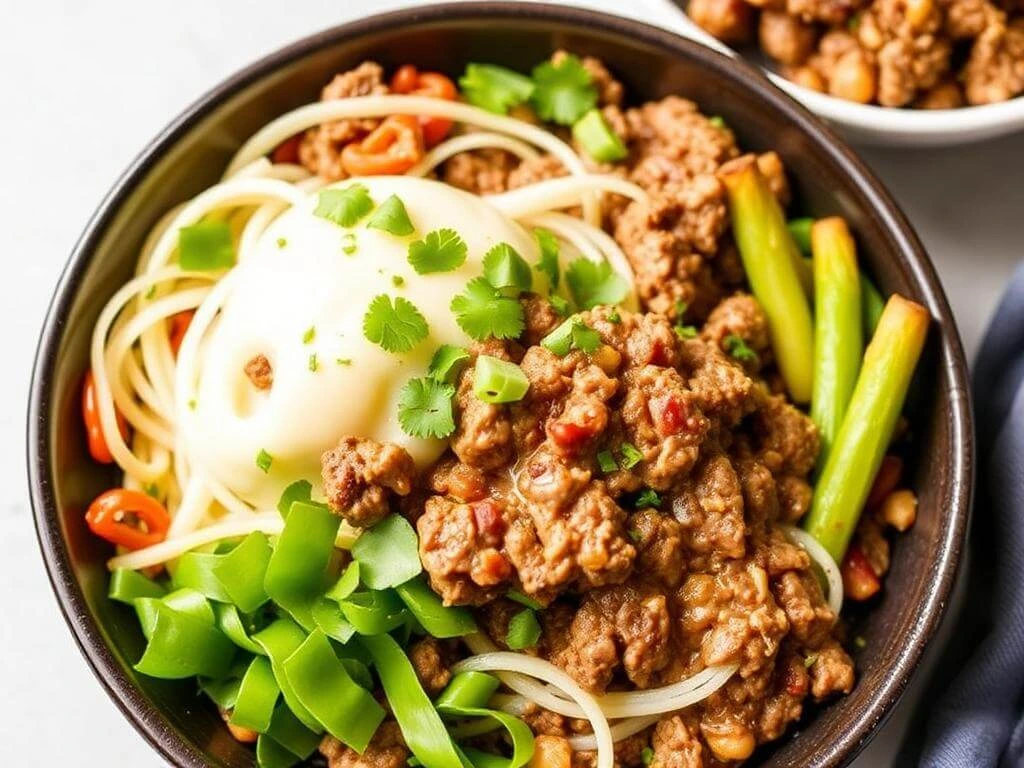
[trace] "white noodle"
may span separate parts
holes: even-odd
[[[779,525],[781,529],[791,541],[803,548],[814,562],[819,566],[826,578],[828,585],[828,592],[827,599],[829,607],[838,619],[842,606],[844,594],[841,572],[835,561],[824,547],[809,533],[797,527],[788,525]]]
[[[632,718],[620,721],[610,726],[613,739],[616,743],[624,739],[639,733],[660,720],[661,715],[653,715],[649,716]],[[576,752],[596,750],[597,746],[596,737],[592,734],[575,735],[568,739],[570,747]]]
[[[419,177],[426,176],[439,165],[455,155],[466,151],[489,148],[501,149],[516,155],[522,160],[531,160],[539,157],[539,153],[523,141],[496,133],[488,132],[475,132],[454,137],[435,147],[427,153],[423,159],[408,171],[407,175]]]
[[[584,174],[544,180],[527,186],[485,197],[489,202],[510,217],[518,219],[556,209],[568,208],[579,204],[596,189],[616,193],[641,202],[648,201],[648,195],[642,188],[633,183],[609,174]],[[599,228],[600,224],[588,221],[591,225]]]

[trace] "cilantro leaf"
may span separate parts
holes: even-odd
[[[366,187],[358,182],[341,189],[336,188],[324,189],[319,192],[317,205],[314,211],[314,215],[326,219],[344,227],[349,227],[353,226],[373,209],[373,202]]]
[[[578,349],[589,354],[597,350],[602,342],[600,334],[588,326],[577,316],[573,316],[563,322],[540,341],[541,345],[559,357],[564,357],[573,349]]]
[[[367,223],[367,227],[381,230],[396,236],[404,236],[413,234],[415,230],[404,204],[397,195],[391,194],[374,212]]]
[[[269,472],[273,462],[273,457],[264,449],[260,449],[256,456],[255,462],[257,467],[264,473]]]
[[[574,347],[588,354],[592,353],[598,349],[601,345],[602,339],[599,333],[579,320],[572,328],[572,343]]]
[[[613,270],[607,262],[597,263],[581,256],[572,262],[566,271],[565,278],[575,302],[581,309],[589,309],[599,305],[614,305],[624,300],[628,292],[628,285],[625,279]]]
[[[213,271],[232,267],[235,263],[235,251],[230,229],[227,223],[222,221],[201,221],[193,225],[182,227],[178,232],[179,266],[185,271]]]
[[[538,114],[543,120],[564,125],[571,125],[597,104],[598,95],[589,73],[583,66],[579,58],[573,55],[567,55],[556,63],[549,61],[543,63],[534,68],[532,73],[535,86],[531,100]]]
[[[550,291],[556,291],[560,282],[559,253],[560,249],[558,241],[554,234],[545,228],[537,228],[533,230],[540,250],[540,257],[534,268],[547,277]]]
[[[410,244],[408,250],[408,261],[418,274],[425,274],[455,270],[464,263],[467,255],[467,244],[453,229],[443,228],[428,233],[425,237]]]
[[[461,369],[470,358],[469,352],[465,349],[456,345],[443,344],[436,350],[429,364],[428,374],[432,379],[444,383],[453,384]]]
[[[443,438],[453,433],[455,429],[452,408],[452,403],[455,393],[454,387],[429,377],[411,379],[404,385],[399,395],[398,414],[399,423],[403,431],[412,436],[422,438]]]
[[[759,360],[757,353],[749,346],[743,338],[735,334],[730,334],[724,338],[725,351],[732,357],[742,363],[747,363],[756,364]]]
[[[486,278],[480,277],[469,281],[463,293],[453,297],[450,307],[460,328],[473,339],[481,341],[492,336],[501,339],[517,338],[525,329],[525,321],[522,307],[517,299],[504,296],[488,282]]]
[[[645,488],[637,497],[634,505],[636,509],[655,508],[659,507],[661,503],[661,496],[651,488]]]
[[[528,100],[534,90],[534,85],[530,78],[507,68],[489,64],[469,63],[459,82],[463,97],[471,104],[499,114],[506,114],[510,108],[518,105]]]
[[[569,302],[561,296],[555,295],[551,295],[547,299],[554,309],[563,318],[569,314],[570,310]]]
[[[623,469],[631,469],[644,460],[644,454],[635,446],[631,443],[625,442],[620,445],[619,451],[622,457],[622,461],[621,465]]]
[[[484,276],[493,287],[500,289],[507,288],[513,289],[517,292],[528,291],[532,288],[532,273],[530,267],[520,254],[509,244],[501,241],[486,252],[483,261]]]
[[[389,352],[398,353],[407,352],[428,336],[428,325],[423,316],[413,303],[402,297],[395,297],[393,304],[391,297],[386,294],[380,294],[371,301],[363,319],[363,331],[366,338]]]

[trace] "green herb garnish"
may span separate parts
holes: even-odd
[[[643,461],[644,457],[643,453],[634,445],[628,442],[625,442],[620,445],[619,450],[622,460],[621,465],[623,469],[631,469]]]
[[[453,229],[443,228],[428,233],[425,237],[410,244],[408,250],[408,261],[418,274],[425,274],[451,271],[464,264],[467,253],[467,244]]]
[[[503,339],[517,338],[524,331],[525,323],[523,309],[517,299],[504,296],[483,277],[479,277],[468,282],[463,293],[453,298],[450,307],[460,328],[472,338],[479,341],[492,337]]]
[[[310,372],[316,372],[319,368],[318,357],[316,353],[309,354],[308,363],[308,368]]]
[[[357,249],[357,245],[356,234],[349,232],[342,236],[342,251],[347,255],[351,255],[355,253]]]
[[[529,389],[529,380],[518,365],[486,355],[481,355],[477,358],[474,372],[473,389],[477,397],[484,402],[495,404],[509,403],[521,400]]]
[[[577,316],[573,316],[563,322],[540,341],[541,345],[559,357],[563,357],[573,349],[578,349],[589,354],[597,350],[602,342],[600,334],[588,326]]]
[[[398,416],[399,423],[403,431],[412,436],[420,438],[445,438],[454,432],[455,428],[452,409],[452,400],[455,394],[454,387],[429,377],[411,379],[404,385],[399,395]]]
[[[521,592],[517,590],[509,590],[505,596],[511,600],[534,610],[540,610],[544,607],[541,603]]]
[[[728,128],[727,124],[723,117],[719,115],[716,115],[709,118],[708,121],[712,126],[721,130],[724,130]]]
[[[311,326],[303,333],[302,340],[303,344],[309,344],[315,339],[316,335],[316,331],[315,326]]]
[[[562,317],[564,317],[568,315],[570,311],[570,306],[567,300],[560,296],[552,294],[548,298],[548,300],[554,310]]]
[[[435,380],[447,384],[454,384],[460,370],[470,358],[469,351],[459,346],[444,344],[437,349],[430,362],[428,370],[428,375]]]
[[[756,364],[759,358],[757,354],[746,342],[743,338],[735,334],[730,334],[724,338],[724,346],[727,353],[739,362],[746,363]]]
[[[541,636],[541,628],[533,610],[526,608],[515,615],[509,622],[506,638],[506,644],[510,650],[519,650],[535,646]]]
[[[380,230],[396,236],[405,236],[413,234],[415,230],[404,204],[397,195],[391,194],[374,212],[367,223],[366,227]]]
[[[230,228],[226,222],[212,220],[201,222],[179,229],[178,234],[179,266],[186,271],[213,271],[230,268],[235,264],[235,252]]]
[[[532,273],[530,267],[520,254],[510,244],[501,241],[486,252],[483,261],[484,276],[493,287],[499,289],[512,289],[517,293],[530,290],[532,286]]]
[[[611,451],[606,450],[598,453],[596,457],[599,467],[603,473],[607,474],[616,471],[618,468],[616,461]]]
[[[541,119],[563,125],[571,125],[597,104],[598,95],[589,72],[585,69],[579,58],[573,55],[566,55],[557,64],[550,61],[545,62],[535,67],[532,72],[535,87],[531,97],[531,101]]]
[[[404,276],[396,275],[392,275],[391,280],[392,284],[396,287],[400,287],[404,286],[405,282]]]
[[[652,489],[646,488],[640,493],[636,499],[635,504],[635,509],[658,508],[661,503],[661,498],[659,494]]]
[[[287,245],[287,239],[283,237],[279,237],[276,241],[276,244],[279,249],[284,249]]]
[[[269,472],[274,458],[264,449],[260,449],[256,456],[255,462],[257,467],[263,472],[265,473]]]
[[[559,242],[553,233],[543,228],[537,228],[533,231],[540,250],[540,257],[534,268],[546,276],[551,291],[557,290],[560,280],[559,254],[560,250]]]
[[[337,365],[344,366],[348,366],[352,365],[352,359],[348,358],[337,358],[335,362]]]
[[[506,114],[510,108],[518,105],[528,100],[534,90],[534,84],[528,77],[507,68],[489,64],[469,63],[459,83],[463,96],[468,103],[499,114]]]
[[[628,155],[628,150],[618,135],[607,122],[601,112],[596,107],[589,111],[573,125],[572,134],[575,140],[591,158],[600,163],[610,163],[625,159]]]
[[[612,309],[608,314],[606,319],[611,323],[616,324],[621,324],[621,318],[620,314],[617,309]]]
[[[389,352],[396,353],[407,352],[428,336],[429,331],[427,322],[415,305],[405,298],[397,297],[393,300],[386,294],[380,294],[372,300],[364,316],[363,323],[363,331],[366,338]]]
[[[674,325],[674,331],[681,340],[686,340],[694,338],[697,336],[697,330],[695,326],[691,325]]]
[[[318,202],[313,215],[326,219],[344,227],[349,227],[353,226],[373,209],[373,202],[366,187],[358,182],[341,189],[334,188],[321,190],[318,196]]]
[[[565,278],[576,305],[581,309],[589,309],[599,305],[614,305],[624,300],[628,292],[627,281],[606,262],[597,263],[582,257],[573,261],[566,271]]]

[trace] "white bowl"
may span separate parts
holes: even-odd
[[[1001,103],[942,110],[922,110],[891,108],[856,103],[813,91],[790,81],[766,68],[761,68],[773,83],[828,122],[852,142],[863,144],[913,147],[946,146],[978,141],[1024,130],[1024,95]],[[673,0],[647,0],[647,4],[656,12],[658,24],[734,57],[739,54],[712,36],[687,17]]]

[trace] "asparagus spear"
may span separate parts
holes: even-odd
[[[818,466],[824,466],[831,446],[839,430],[855,385],[863,351],[861,304],[861,288],[853,239],[843,219],[832,217],[815,222],[811,231],[813,259],[815,307],[814,368],[811,416],[818,428],[822,440]]]
[[[929,323],[928,310],[914,302],[894,294],[887,302],[876,331],[865,352],[860,374],[841,427],[817,483],[811,511],[803,527],[820,542],[836,561],[842,560],[873,481],[891,440],[915,368],[922,350]]]
[[[807,403],[811,396],[813,371],[813,334],[810,307],[800,281],[796,265],[800,254],[787,228],[782,210],[752,155],[734,161],[723,168],[720,177],[728,192],[733,230],[743,263],[754,294],[764,308],[778,365],[791,397],[796,403]]]
[[[865,333],[870,335],[874,333],[885,305],[885,300],[878,289],[868,277],[861,274],[861,304],[863,311],[863,323]]]

